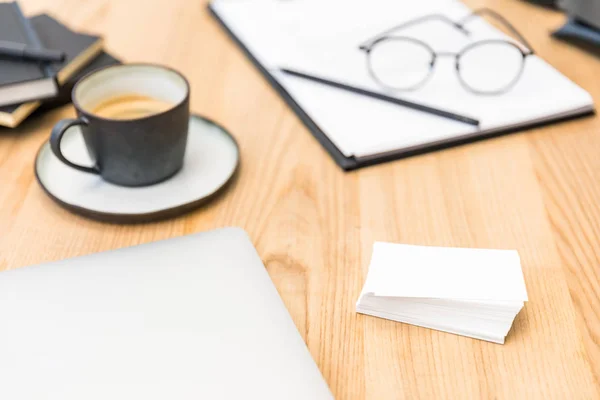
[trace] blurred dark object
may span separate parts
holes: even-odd
[[[561,5],[559,4],[565,0],[525,0],[527,1],[534,4],[541,5],[546,7],[557,8]]]
[[[565,25],[552,34],[555,38],[563,40],[573,44],[597,55],[600,56],[600,29],[597,29],[583,21],[574,18],[570,18]]]
[[[579,25],[583,23],[597,30],[600,30],[600,0],[561,0],[561,7],[568,13],[569,17],[575,19]]]

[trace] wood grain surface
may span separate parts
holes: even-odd
[[[178,69],[189,78],[192,88],[192,109],[228,127],[241,145],[242,166],[237,180],[225,193],[210,204],[186,216],[160,223],[126,226],[98,223],[70,214],[47,198],[34,179],[33,160],[38,149],[48,138],[50,129],[59,119],[75,115],[71,105],[29,120],[16,130],[0,130],[0,271],[227,226],[240,226],[247,230],[321,371],[337,399],[479,399],[600,399],[600,118],[589,117],[352,172],[342,172],[209,15],[203,0],[20,0],[26,14],[48,12],[75,29],[104,35],[107,49],[127,61],[158,62]],[[503,346],[356,314],[353,307],[363,284],[374,240],[431,245],[519,249],[530,299]],[[564,15],[517,0],[467,0],[472,7],[488,5],[509,18],[530,40],[540,55],[600,101],[600,58],[551,38],[549,33],[564,22]]]

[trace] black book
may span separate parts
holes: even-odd
[[[58,85],[56,81],[54,72],[49,63],[42,63],[4,58],[0,58],[0,106],[51,97],[56,95],[58,91]],[[43,44],[29,20],[25,18],[16,2],[0,4],[0,40],[24,44],[33,48],[44,48]]]
[[[44,101],[42,103],[36,111],[43,112],[71,103],[72,99],[71,96],[74,85],[83,77],[89,73],[97,69],[112,65],[121,64],[120,60],[105,52],[103,52],[94,59],[64,84],[60,87],[58,96]]]
[[[45,14],[41,14],[30,19],[31,24],[35,29],[45,48],[65,51],[66,55],[65,61],[50,65],[51,73],[55,75],[59,85],[63,86],[102,53],[102,39],[97,36],[75,33],[51,17]],[[41,100],[31,102],[24,102],[0,107],[0,126],[15,127],[41,105]],[[61,95],[62,88],[54,93],[53,98]]]

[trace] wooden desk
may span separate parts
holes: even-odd
[[[21,0],[25,13],[50,12],[74,28],[104,35],[107,49],[126,60],[164,63],[182,71],[192,83],[192,109],[226,125],[240,142],[243,163],[238,179],[222,198],[187,216],[165,222],[135,226],[116,226],[85,220],[62,209],[47,198],[35,181],[32,166],[34,157],[56,120],[75,114],[70,106],[28,121],[15,131],[0,130],[0,270],[81,255],[231,225],[241,226],[249,232],[298,328],[337,399],[496,398],[587,399],[600,398],[600,119],[591,117],[344,174],[208,14],[203,0]],[[355,314],[354,305],[365,277],[373,240],[435,245],[519,249],[530,299],[503,346]],[[489,5],[503,13],[522,30],[541,56],[586,89],[600,102],[600,59],[549,37],[549,32],[563,23],[563,15],[516,0],[468,0],[471,6]]]

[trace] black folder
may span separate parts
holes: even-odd
[[[257,59],[237,36],[231,31],[209,2],[208,8],[211,14],[230,37],[241,49],[296,114],[316,139],[343,170],[348,171],[430,152],[473,142],[550,124],[557,122],[573,119],[585,115],[590,115],[595,113],[593,108],[584,112],[555,117],[548,120],[529,123],[525,126],[521,125],[500,130],[495,130],[483,133],[479,132],[465,136],[451,138],[425,144],[364,157],[345,156],[340,150],[292,97]]]

